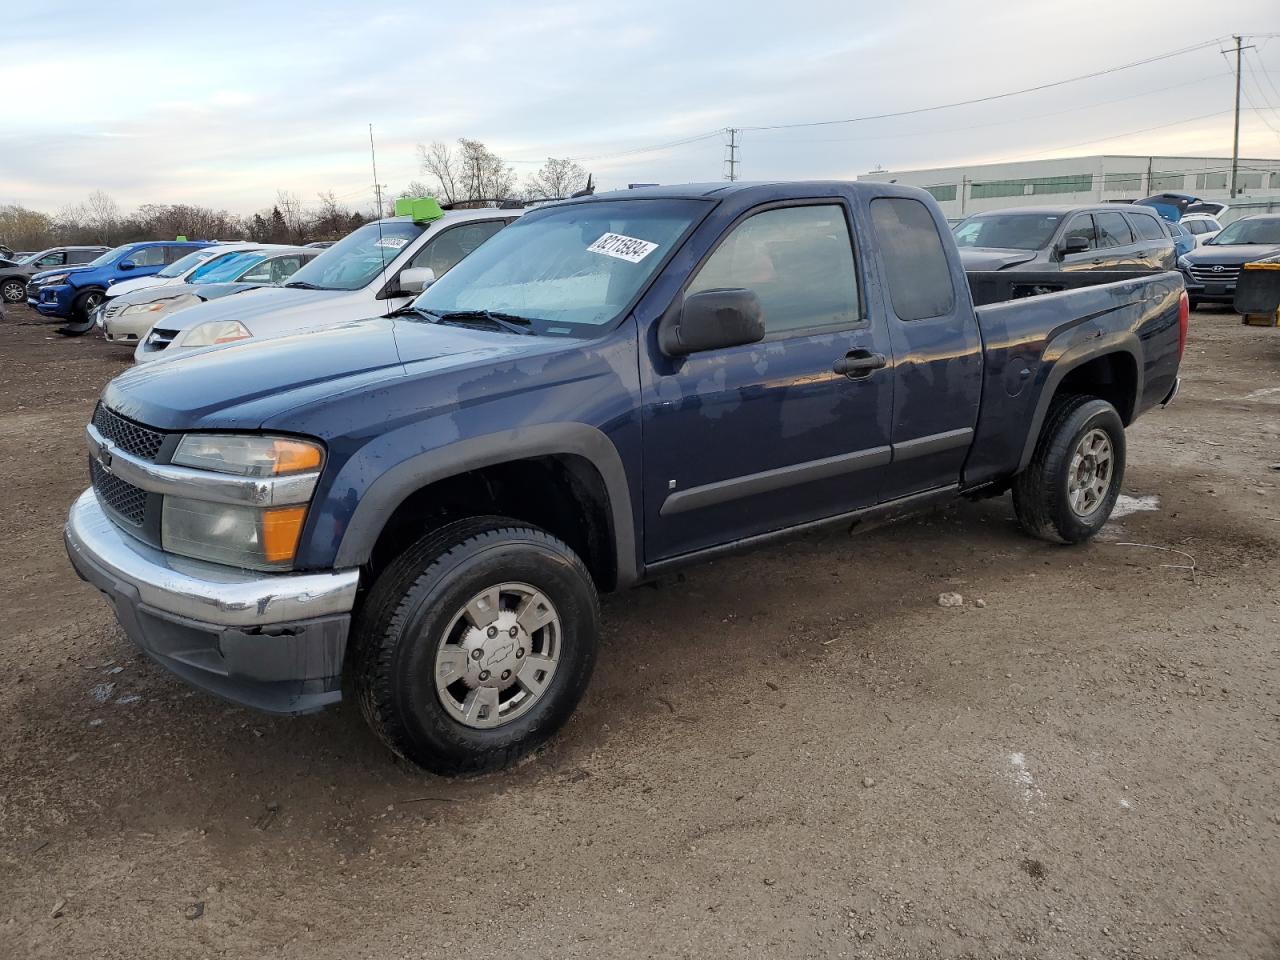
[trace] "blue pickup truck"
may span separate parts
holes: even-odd
[[[961,497],[1011,493],[1018,518],[1029,533],[1058,542],[1084,542],[1107,521],[1124,477],[1126,425],[1175,394],[1189,311],[1181,277],[1174,271],[1034,296],[977,306],[945,219],[928,193],[885,183],[811,182],[646,188],[548,205],[525,214],[395,314],[253,344],[225,346],[123,373],[108,385],[87,429],[92,485],[73,505],[64,535],[76,571],[109,596],[128,636],[153,658],[197,687],[276,713],[306,712],[351,695],[390,749],[435,772],[454,773],[498,767],[547,739],[572,713],[591,675],[601,625],[597,593],[626,587],[682,565],[829,524],[858,525]]]
[[[148,276],[157,273],[168,265],[210,242],[178,241],[146,241],[126,244],[107,251],[85,265],[46,270],[31,277],[26,286],[27,303],[43,315],[67,320],[82,326],[90,324],[93,311],[101,303],[106,289],[117,281]]]

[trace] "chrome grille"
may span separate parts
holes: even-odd
[[[1196,280],[1202,282],[1226,282],[1235,283],[1242,268],[1238,265],[1191,265],[1190,270],[1191,276]]]
[[[122,519],[135,526],[141,527],[145,521],[147,497],[147,492],[136,487],[105,471],[96,460],[90,459],[90,468],[92,483],[96,495],[105,506]]]
[[[112,300],[108,301],[104,308],[104,317],[111,318],[117,315],[124,309],[126,305],[113,298]]]
[[[135,423],[120,416],[99,403],[92,418],[92,424],[102,435],[127,453],[150,461],[154,461],[164,441],[165,434]]]
[[[153,328],[147,338],[146,343],[147,347],[153,351],[157,351],[162,350],[169,346],[178,335],[179,331]]]

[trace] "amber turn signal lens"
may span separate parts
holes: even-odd
[[[284,563],[292,560],[295,554],[306,512],[306,506],[299,506],[265,509],[262,515],[262,545],[264,557],[270,563]]]
[[[286,474],[318,469],[321,463],[321,456],[319,448],[312,444],[282,439],[273,440],[271,456],[274,461],[274,474]]]

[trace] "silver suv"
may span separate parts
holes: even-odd
[[[1014,208],[976,214],[959,223],[953,230],[966,271],[1018,270],[1033,271],[1126,270],[1166,271],[1176,269],[1174,242],[1156,212],[1133,206],[1098,205],[1082,207],[1056,206]]]

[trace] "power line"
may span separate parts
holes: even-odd
[[[1040,91],[1115,73],[1215,46],[1225,38],[1216,38],[1190,46],[1133,62],[1061,80],[1049,82],[1013,91],[931,106],[843,119],[800,122],[747,127],[741,128],[752,131],[835,125],[913,115],[964,106],[979,104]]]
[[[843,137],[797,140],[792,138],[789,143],[845,143],[927,136],[1016,124],[1058,116],[1154,95],[1224,77],[1230,77],[1231,73],[1216,73],[1204,77],[1140,93],[1065,109],[1048,113],[943,129],[932,129],[890,134],[873,134],[855,137]]]

